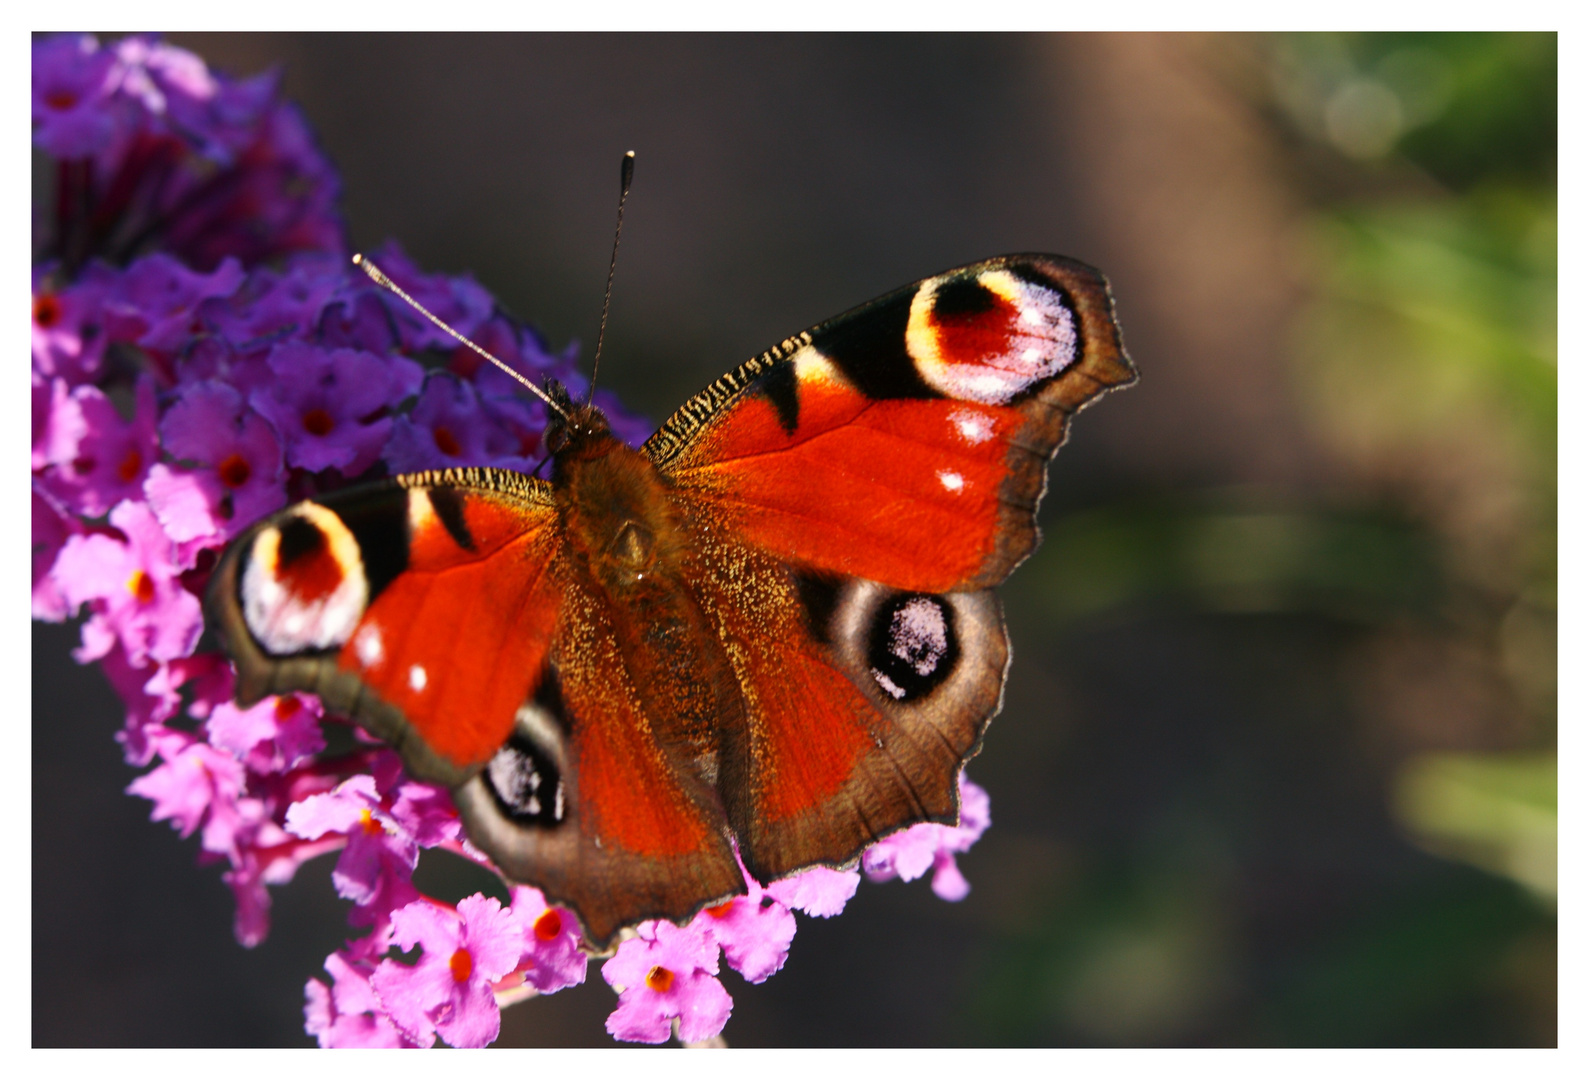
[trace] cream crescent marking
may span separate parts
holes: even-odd
[[[806,344],[792,355],[791,360],[794,367],[796,378],[802,383],[825,383],[838,387],[848,386],[847,380],[829,358],[812,346]]]
[[[324,550],[303,556],[312,559],[329,559],[334,566],[336,585],[323,595],[305,596],[293,592],[280,564],[282,532],[280,527],[265,529],[255,538],[240,587],[245,622],[258,643],[269,653],[280,655],[337,647],[348,641],[368,603],[368,586],[357,541],[335,513],[314,503],[303,503],[292,513],[318,533]]]

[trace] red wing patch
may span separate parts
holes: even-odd
[[[1010,438],[1022,418],[1011,410],[938,399],[872,401],[846,387],[818,387],[802,398],[802,424],[791,436],[782,431],[772,406],[763,399],[748,397],[703,436],[702,449],[710,464],[677,472],[677,482],[713,495],[722,524],[731,532],[786,561],[920,591],[944,591],[973,577],[993,552]]]
[[[533,690],[546,661],[561,592],[547,574],[551,559],[549,529],[527,531],[482,556],[464,561],[438,537],[434,545],[416,545],[414,562],[377,597],[338,656],[338,667],[354,674],[400,711],[433,751],[463,769],[485,763],[508,738],[516,711]]]
[[[713,504],[703,499],[693,515],[703,556],[694,588],[731,661],[744,705],[744,739],[724,741],[724,752],[743,756],[720,764],[720,776],[744,777],[740,784],[718,785],[745,864],[759,880],[770,881],[813,863],[841,864],[895,828],[922,820],[953,821],[955,778],[997,705],[1007,653],[996,605],[987,591],[942,599],[902,593],[873,583],[829,577],[806,582],[779,561],[698,516],[715,512]],[[927,606],[940,616],[938,647],[925,656],[898,616]]]

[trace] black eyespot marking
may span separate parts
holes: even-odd
[[[842,583],[840,579],[805,571],[795,571],[793,577],[798,596],[805,614],[808,629],[815,639],[824,644],[832,644],[834,612],[837,606]]]
[[[930,694],[954,671],[960,655],[953,610],[943,598],[922,594],[901,594],[881,603],[873,618],[868,649],[868,659],[872,675],[884,692],[896,701],[911,702]]]
[[[798,427],[799,415],[799,399],[798,382],[794,365],[786,360],[773,366],[757,380],[756,390],[767,398],[775,408],[781,426],[787,434],[793,434]]]
[[[289,517],[280,525],[279,532],[280,536],[277,557],[279,566],[285,568],[302,559],[316,555],[324,551],[327,545],[326,537],[318,526],[304,517],[294,515]]]
[[[465,550],[475,551],[475,543],[470,533],[465,519],[461,496],[454,488],[436,487],[426,491],[435,514],[456,544]]]
[[[400,488],[382,487],[369,492],[363,497],[340,498],[335,508],[338,515],[357,541],[372,602],[409,564],[409,529],[408,492]]]
[[[563,779],[554,761],[528,738],[516,733],[492,759],[483,774],[486,786],[504,816],[517,823],[548,827],[556,826],[564,820],[566,809]]]
[[[941,322],[983,314],[993,309],[999,300],[972,275],[952,279],[938,287],[932,298],[934,318]]]
[[[906,335],[911,303],[917,291],[914,287],[891,294],[820,326],[813,331],[811,345],[836,365],[851,384],[872,400],[933,398],[942,396],[922,379],[906,348]]]

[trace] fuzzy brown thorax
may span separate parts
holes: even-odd
[[[670,486],[648,456],[614,438],[604,417],[594,407],[576,406],[566,421],[549,434],[557,505],[572,557],[570,572],[585,578],[605,601],[610,623],[618,639],[629,682],[640,697],[662,743],[678,748],[710,782],[716,770],[716,746],[711,732],[742,712],[731,669],[714,632],[689,586],[691,552],[670,493]]]

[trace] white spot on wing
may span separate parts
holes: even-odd
[[[936,475],[946,490],[953,492],[960,492],[965,487],[965,480],[960,474],[946,470],[940,470]]]
[[[384,644],[379,627],[372,623],[360,629],[354,640],[355,653],[361,665],[367,669],[378,666],[384,658]]]
[[[410,667],[408,679],[411,689],[416,692],[423,691],[428,681],[427,673],[421,665],[415,664]]]
[[[915,599],[906,604],[895,613],[890,630],[889,651],[909,663],[921,675],[928,675],[934,670],[948,648],[948,628],[942,611],[937,604],[925,599]]]
[[[422,488],[411,488],[408,492],[408,514],[411,536],[419,536],[436,524],[436,517],[433,505],[427,491]]]
[[[963,439],[969,444],[975,446],[987,441],[993,437],[993,419],[985,414],[965,409],[960,409],[951,414],[951,419]]]
[[[898,701],[905,697],[906,692],[878,669],[872,668],[871,674],[885,692]]]

